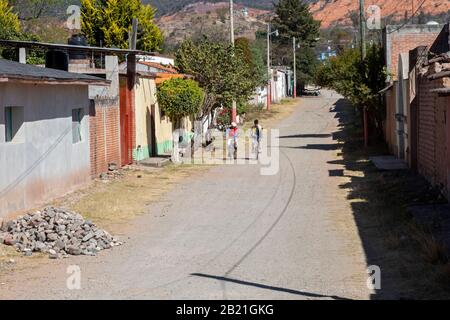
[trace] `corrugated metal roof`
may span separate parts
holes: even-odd
[[[18,47],[31,48],[42,48],[52,50],[77,51],[76,52],[82,51],[87,52],[109,53],[116,54],[153,55],[155,53],[139,50],[133,50],[113,48],[99,47],[84,46],[63,44],[58,44],[38,42],[31,41],[9,40],[0,40],[0,45],[4,46],[13,47],[20,48]]]
[[[102,83],[106,84],[110,82],[101,78],[86,75],[82,74],[72,73],[55,69],[39,67],[32,65],[24,64],[4,59],[0,59],[0,79],[15,80],[31,80],[36,81],[59,82],[75,82],[96,83]]]

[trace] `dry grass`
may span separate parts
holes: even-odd
[[[272,104],[269,112],[267,109],[258,109],[258,107],[254,107],[247,112],[247,121],[244,127],[245,130],[253,126],[253,120],[258,119],[260,123],[265,129],[269,129],[273,127],[280,121],[286,118],[292,114],[301,99],[299,98],[295,99],[290,99],[282,100],[280,104]]]
[[[123,177],[106,183],[103,181],[95,181],[89,188],[77,192],[62,199],[57,200],[53,205],[66,207],[83,215],[86,219],[90,219],[95,223],[113,232],[118,232],[124,223],[146,212],[148,206],[153,203],[158,201],[165,193],[169,191],[178,183],[184,179],[210,167],[206,166],[180,165],[179,166],[171,165],[162,169],[128,169],[123,171]]]
[[[382,289],[373,296],[374,299],[448,299],[450,295],[450,266],[448,262],[444,247],[433,239],[430,234],[417,225],[407,211],[408,205],[434,203],[439,200],[439,196],[431,189],[426,181],[409,171],[379,172],[368,160],[368,156],[388,153],[383,145],[373,145],[365,151],[362,147],[361,132],[359,127],[344,114],[340,114],[341,120],[346,120],[342,140],[344,147],[343,152],[346,175],[351,180],[340,187],[348,191],[348,198],[351,202],[354,215],[364,247],[368,264],[381,266],[382,274]]]

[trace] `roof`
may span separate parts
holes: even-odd
[[[81,74],[73,73],[60,70],[48,68],[39,67],[32,65],[24,64],[4,59],[0,59],[0,82],[17,81],[24,82],[28,81],[33,82],[43,82],[65,84],[87,84],[106,85],[110,82],[101,78]]]
[[[171,73],[178,73],[178,71],[174,68],[170,66],[166,66],[162,64],[154,62],[140,61],[138,63],[146,66],[164,71]]]
[[[73,45],[63,44],[55,44],[39,42],[31,41],[7,40],[0,40],[0,45],[19,48],[21,47],[26,48],[40,48],[57,50],[74,51],[80,52],[81,51],[88,52],[109,53],[116,54],[120,54],[151,55],[155,53],[138,50],[132,50],[113,48],[96,47],[86,46]]]
[[[390,83],[388,86],[378,92],[380,94],[384,94],[388,92],[393,86],[393,83]]]

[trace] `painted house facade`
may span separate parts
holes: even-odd
[[[129,89],[128,68],[126,63],[122,63],[120,66],[121,115],[126,119],[130,119],[131,123],[128,123],[128,127],[132,129],[128,133],[130,143],[128,147],[130,151],[132,161],[141,161],[151,157],[155,157],[163,155],[169,155],[173,147],[173,123],[161,110],[157,101],[157,86],[167,80],[174,78],[186,78],[187,76],[179,73],[173,68],[152,62],[138,61],[136,64],[136,70],[134,80],[132,85]],[[182,126],[188,133],[193,128],[193,120],[187,117],[182,120]],[[134,103],[132,107],[128,106],[129,102],[125,99],[127,91],[131,92]]]
[[[0,59],[0,217],[12,212],[25,210],[71,191],[89,182],[91,178],[89,115],[89,85],[107,85],[107,81],[99,78],[57,70],[38,67]]]

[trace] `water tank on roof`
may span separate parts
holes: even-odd
[[[86,47],[88,44],[87,38],[83,35],[77,34],[70,36],[72,37],[68,39],[68,43],[69,45],[82,46]],[[72,51],[72,49],[69,53],[69,57],[72,61],[72,59],[77,60],[87,59],[88,57],[85,51]]]
[[[426,24],[428,25],[434,25],[432,26],[436,25],[439,25],[439,23],[435,21],[431,21]]]
[[[66,52],[57,50],[51,50],[46,53],[46,62],[45,64],[46,68],[58,69],[59,70],[68,71],[69,60]]]

